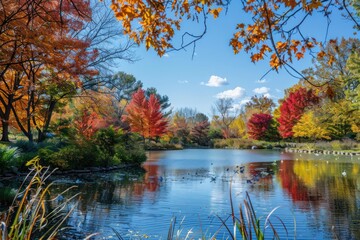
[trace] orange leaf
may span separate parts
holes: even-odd
[[[332,65],[335,60],[334,56],[332,55],[331,54],[328,61],[328,65]]]
[[[276,69],[277,70],[280,66],[280,60],[275,53],[273,54],[272,55],[270,61],[270,66]]]
[[[218,8],[210,10],[210,14],[212,14],[214,18],[214,19],[218,18],[220,13],[222,10],[222,8]]]
[[[301,52],[297,52],[296,55],[297,59],[299,60],[304,57],[304,54]]]
[[[202,9],[200,6],[195,6],[195,10],[199,13],[203,10]]]
[[[323,51],[320,51],[317,55],[318,58],[321,59],[327,54]]]

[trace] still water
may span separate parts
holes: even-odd
[[[181,239],[197,239],[202,236],[209,238],[218,231],[216,239],[228,239],[226,227],[221,227],[221,218],[231,227],[230,189],[236,215],[239,215],[239,207],[248,192],[257,215],[263,225],[267,215],[275,208],[270,220],[282,239],[360,239],[360,156],[338,156],[286,153],[280,151],[260,150],[230,150],[188,149],[190,150],[152,152],[148,152],[148,160],[143,166],[147,172],[142,175],[126,175],[117,172],[85,179],[77,179],[78,189],[82,194],[76,206],[76,210],[70,219],[69,224],[86,233],[100,233],[95,239],[116,239],[114,229],[125,239],[166,239],[171,221],[176,216],[175,234],[179,234]],[[59,190],[71,183],[59,180],[56,185]],[[265,228],[266,239],[272,239],[273,235],[271,229]]]

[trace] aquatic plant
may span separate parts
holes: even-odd
[[[57,197],[50,200],[50,189],[52,184],[45,183],[53,172],[39,164],[39,158],[37,157],[27,163],[31,170],[19,188],[11,205],[5,213],[3,213],[3,218],[1,222],[0,235],[0,239],[4,240],[11,239],[27,240],[28,239],[54,239],[65,221],[74,209],[74,207],[69,210],[65,210],[69,202],[79,194],[77,194],[67,199],[65,199],[55,207],[51,211],[49,205],[53,202],[57,201]],[[72,187],[66,190],[57,196],[61,196],[66,192],[72,188]]]
[[[260,222],[261,219],[257,217],[250,198],[248,192],[246,192],[246,196],[243,202],[239,207],[239,215],[237,218],[234,211],[231,193],[231,189],[230,191],[231,207],[232,213],[231,213],[233,225],[233,233],[230,231],[228,231],[230,235],[232,239],[236,239],[236,228],[240,232],[242,239],[246,239],[246,240],[255,238],[259,240],[264,239],[265,233],[265,229],[269,227],[272,231],[273,235],[275,239],[280,239],[276,229],[274,227],[270,220],[270,218],[272,215],[279,207],[274,208],[266,217],[264,224],[262,229]],[[281,223],[287,235],[289,234],[285,225],[281,219],[277,217],[277,218]],[[223,224],[226,223],[222,220]],[[228,230],[230,229],[227,227]]]

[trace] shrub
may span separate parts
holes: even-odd
[[[18,148],[21,152],[27,153],[32,152],[37,152],[38,148],[37,144],[34,142],[32,142],[24,140],[19,140],[14,143],[13,146]]]
[[[97,132],[94,136],[93,142],[96,146],[97,150],[97,161],[103,166],[108,166],[113,164],[112,160],[115,153],[114,147],[116,143],[120,141],[121,135],[121,133],[117,134],[114,130],[114,129],[110,127],[111,128],[102,129]]]
[[[210,128],[208,135],[209,138],[212,139],[222,139],[223,137],[223,135],[220,129],[218,129]]]
[[[130,149],[126,149],[125,145],[117,144],[115,147],[115,154],[113,158],[114,163],[115,162],[133,164],[139,165],[142,163],[146,161],[146,154],[144,149],[140,147],[135,145]]]
[[[50,155],[50,158],[45,162],[54,167],[57,167],[61,169],[82,169],[88,167],[99,166],[99,163],[95,160],[97,160],[97,155],[96,146],[88,143],[87,144],[77,145],[69,145]]]

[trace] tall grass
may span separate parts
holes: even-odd
[[[230,194],[231,219],[232,225],[229,225],[227,219],[223,219],[217,216],[222,224],[219,229],[210,239],[216,239],[216,236],[222,227],[225,227],[228,234],[228,239],[238,239],[237,234],[240,234],[239,238],[245,240],[250,240],[254,239],[261,240],[265,239],[265,229],[270,228],[272,232],[273,239],[280,239],[278,232],[270,220],[270,218],[273,214],[279,207],[274,208],[266,217],[264,224],[261,227],[261,218],[256,217],[256,212],[253,206],[248,192],[246,192],[245,198],[243,202],[239,207],[239,215],[237,216],[233,205],[231,189]],[[288,232],[286,227],[284,223],[280,218],[276,217],[281,223],[285,231],[288,237]],[[297,223],[294,221],[295,225]]]
[[[47,184],[46,182],[53,171],[50,171],[49,168],[43,167],[39,164],[39,159],[37,156],[26,164],[30,167],[30,171],[18,190],[14,199],[10,207],[5,213],[0,225],[0,236],[2,240],[15,239],[19,240],[42,239],[54,239],[65,221],[74,209],[65,210],[69,202],[78,195],[75,195],[68,199],[66,199],[51,210],[50,209],[51,203],[56,201],[56,198],[50,199],[50,189],[53,184]],[[62,196],[70,188],[61,193]]]

